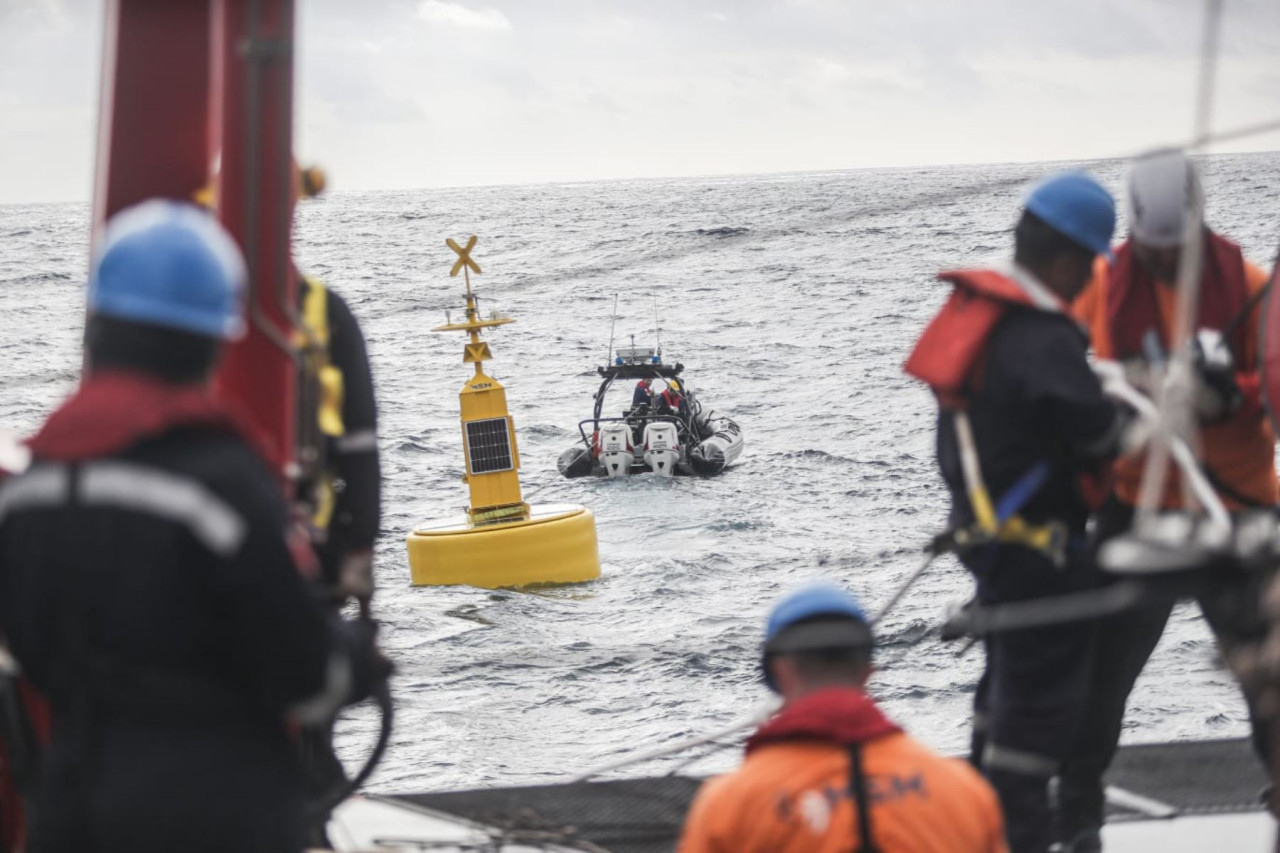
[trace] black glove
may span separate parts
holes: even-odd
[[[346,651],[351,665],[352,681],[350,693],[343,704],[348,705],[357,703],[371,696],[384,685],[394,670],[392,662],[378,649],[376,641],[378,625],[370,619],[340,620],[336,627],[339,641]]]
[[[1193,405],[1201,423],[1211,424],[1222,421],[1238,409],[1243,401],[1243,395],[1236,381],[1234,361],[1231,351],[1221,333],[1215,330],[1200,329],[1192,342],[1192,355],[1197,381],[1193,394]]]

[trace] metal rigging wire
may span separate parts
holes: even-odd
[[[1189,165],[1187,179],[1188,188],[1183,215],[1183,233],[1176,284],[1176,304],[1172,334],[1170,341],[1171,357],[1166,365],[1155,364],[1153,372],[1161,427],[1151,436],[1139,492],[1137,530],[1151,524],[1162,507],[1170,468],[1170,445],[1174,436],[1182,436],[1198,455],[1198,432],[1191,402],[1195,381],[1195,370],[1189,345],[1198,313],[1200,281],[1203,264],[1203,193]],[[1193,136],[1193,140],[1209,138],[1214,97],[1223,5],[1222,0],[1206,0]],[[1182,499],[1185,509],[1194,510],[1200,506],[1183,479]]]

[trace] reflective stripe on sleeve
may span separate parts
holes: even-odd
[[[377,451],[377,435],[375,429],[365,429],[348,433],[336,439],[336,446],[339,453],[350,454]]]
[[[1054,776],[1059,771],[1059,762],[1053,758],[988,742],[983,753],[983,766],[988,769],[997,769],[1020,774],[1048,778]]]
[[[79,494],[85,505],[111,507],[148,513],[183,525],[209,550],[221,557],[230,557],[239,550],[247,534],[248,526],[242,516],[225,501],[196,480],[128,462],[105,461],[86,464],[81,475]]]
[[[15,511],[37,508],[56,506],[66,503],[69,492],[69,473],[67,467],[60,465],[38,465],[26,473],[7,481],[0,489],[0,520]]]

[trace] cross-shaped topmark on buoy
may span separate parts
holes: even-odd
[[[451,238],[446,238],[446,243],[459,257],[451,269],[450,276],[455,278],[464,267],[480,275],[481,269],[471,257],[469,253],[477,243],[477,236],[471,235],[464,248]]]

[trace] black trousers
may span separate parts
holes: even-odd
[[[1101,828],[1105,806],[1103,777],[1117,750],[1128,698],[1136,681],[1164,631],[1175,601],[1174,597],[1155,597],[1137,608],[1099,621],[1092,670],[1092,689],[1087,692],[1087,707],[1074,744],[1062,768],[1059,781],[1059,834],[1064,841],[1084,831]],[[1234,648],[1260,642],[1267,631],[1259,607],[1262,578],[1228,567],[1210,573],[1197,588],[1196,599],[1223,655],[1229,658]],[[1094,537],[1098,544],[1130,529],[1135,511],[1112,498],[1098,513]],[[1253,697],[1246,693],[1255,749],[1266,765],[1270,754],[1268,725],[1259,724]]]
[[[1094,625],[1087,622],[993,634],[985,640],[986,667],[975,694],[973,759],[996,789],[1004,813],[1011,853],[1045,853],[1053,839],[1053,819],[1048,786],[1072,748],[1085,709],[1093,661]],[[1084,553],[1075,555],[1066,568],[1056,568],[1047,558],[1022,547],[994,546],[967,555],[964,562],[978,581],[978,600],[986,606],[1064,594],[1094,587],[1100,581],[1091,561]]]

